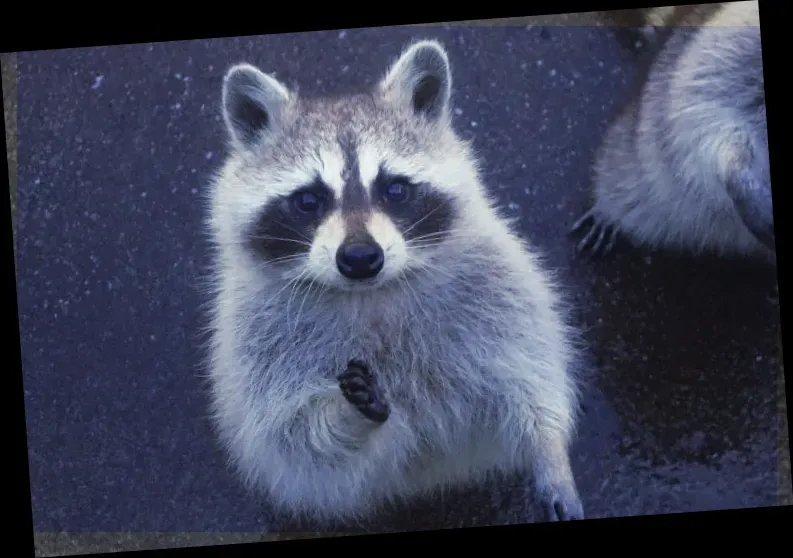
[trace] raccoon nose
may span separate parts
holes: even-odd
[[[343,244],[339,248],[336,255],[336,260],[337,266],[341,274],[349,279],[356,280],[368,279],[374,277],[382,270],[384,263],[384,254],[382,249],[377,243],[369,241],[356,241]]]

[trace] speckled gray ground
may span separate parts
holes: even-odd
[[[217,108],[222,72],[232,61],[248,60],[309,92],[340,90],[375,79],[412,36],[436,37],[447,43],[455,68],[457,127],[473,138],[486,163],[488,183],[562,274],[597,363],[573,462],[589,517],[774,505],[781,499],[780,461],[778,311],[772,300],[774,273],[738,262],[693,260],[667,255],[626,252],[608,264],[576,260],[565,231],[586,202],[587,166],[592,151],[632,72],[610,32],[598,28],[444,27],[394,28],[27,53],[19,55],[19,224],[18,255],[19,299],[34,522],[36,532],[178,532],[299,530],[244,494],[211,436],[197,370],[200,354],[193,340],[201,318],[195,279],[205,264],[199,193],[222,154],[223,136]],[[425,528],[532,519],[532,505],[517,498],[518,478],[504,483],[409,506],[378,518],[367,529]]]

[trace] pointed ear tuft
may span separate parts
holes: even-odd
[[[408,47],[390,69],[380,85],[381,92],[388,99],[433,122],[448,116],[451,93],[451,74],[448,56],[440,42],[427,40],[418,42]]]
[[[232,67],[224,76],[222,96],[223,116],[230,137],[239,147],[248,148],[279,127],[284,108],[290,99],[290,92],[280,82],[249,64],[239,64]]]

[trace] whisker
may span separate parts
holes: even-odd
[[[429,237],[418,239],[411,239],[406,241],[405,244],[409,246],[415,245],[428,242],[443,242],[446,237],[439,235],[434,237]]]
[[[293,255],[276,258],[269,260],[260,260],[259,263],[262,267],[275,266],[279,264],[283,264],[293,262],[299,262],[304,260],[308,257],[304,254],[300,254],[298,255]]]
[[[445,230],[437,231],[427,233],[413,238],[410,240],[416,240],[426,238],[428,237],[443,236],[451,234],[458,232],[458,229],[449,229]]]
[[[426,270],[430,270],[436,273],[443,275],[452,280],[456,280],[456,276],[455,276],[447,271],[436,266],[428,262],[417,262],[418,267]]]
[[[301,232],[283,223],[277,221],[273,221],[274,223],[287,229],[293,232],[299,236],[301,238],[310,243],[311,239]]]
[[[304,240],[296,239],[291,239],[279,237],[270,236],[266,235],[251,235],[252,240],[272,240],[286,242],[290,242],[299,244],[311,247],[311,243]]]
[[[299,286],[300,282],[302,278],[308,275],[310,269],[306,268],[302,270],[292,282],[292,286],[289,298],[288,298],[286,307],[285,311],[286,323],[287,327],[289,327],[289,310],[293,299]]]
[[[287,262],[290,261],[306,259],[308,254],[306,253],[300,253],[298,254],[291,254],[270,259],[259,259],[263,263],[270,264]]]
[[[435,240],[429,239],[431,240],[424,240],[424,241],[406,244],[409,248],[415,248],[420,249],[443,244],[443,241],[439,239]]]
[[[321,286],[319,290],[316,295],[318,301],[321,297],[322,297],[324,293],[328,291],[328,285],[324,283],[321,283]]]
[[[460,229],[449,229],[447,230],[437,231],[429,233],[406,240],[408,244],[422,240],[434,238],[438,237],[443,238],[450,236],[453,236],[457,238],[478,238],[482,235],[471,231],[467,231]]]
[[[399,278],[399,285],[405,287],[404,292],[410,291],[409,295],[412,295],[415,302],[416,306],[423,316],[425,320],[428,319],[425,310],[422,305],[418,294],[412,286],[409,279],[404,271],[401,271]]]
[[[325,293],[329,291],[329,286],[325,283],[321,283],[321,286],[316,296],[317,300],[320,300]]]
[[[289,261],[298,260],[303,260],[307,259],[308,255],[303,253],[299,254],[294,254],[271,259],[265,261],[268,263],[281,263]]]
[[[403,236],[406,236],[409,232],[426,219],[436,211],[441,208],[442,208],[452,200],[446,200],[434,208],[425,215],[420,219],[413,224],[406,230],[403,232]]]
[[[271,302],[277,298],[283,291],[291,286],[295,281],[299,280],[300,276],[299,274],[298,276],[290,280],[280,289],[271,297],[264,303],[261,306],[261,308],[267,308]]]
[[[300,316],[302,312],[303,307],[315,283],[313,280],[308,283],[308,287],[302,301],[298,311],[297,317],[295,321],[295,327],[293,331],[293,335],[297,333],[297,329],[300,321]]]

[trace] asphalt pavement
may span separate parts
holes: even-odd
[[[587,203],[588,164],[608,119],[629,87],[634,68],[610,29],[593,27],[438,26],[367,29],[20,53],[18,57],[18,293],[34,526],[37,532],[270,532],[310,529],[276,515],[263,500],[247,495],[229,468],[209,424],[197,334],[203,324],[198,279],[207,264],[201,192],[222,159],[225,139],[219,109],[222,75],[231,63],[249,61],[306,93],[341,92],[375,81],[411,38],[438,38],[448,47],[454,72],[455,125],[463,136],[472,137],[485,165],[487,184],[560,275],[591,350],[592,380],[586,392],[585,413],[573,451],[573,466],[589,518],[766,506],[789,500],[790,478],[780,476],[780,461],[790,456],[780,417],[781,357],[774,271],[747,263],[626,250],[608,261],[594,262],[577,257],[566,231]],[[374,530],[433,528],[530,521],[538,517],[533,503],[517,497],[526,479],[508,480],[400,507],[355,528]]]

